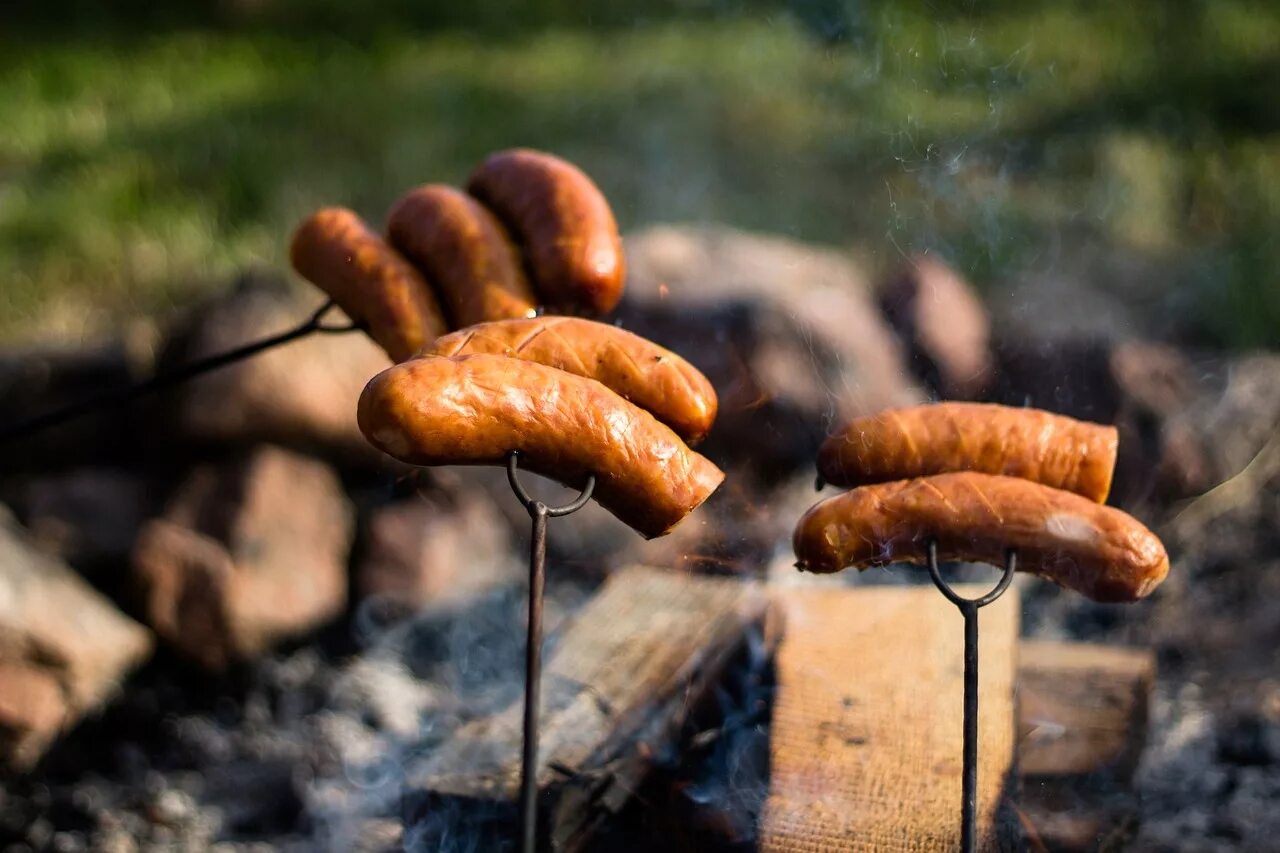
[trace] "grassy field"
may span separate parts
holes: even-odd
[[[460,181],[484,152],[515,144],[548,148],[579,162],[605,187],[625,228],[656,221],[719,221],[852,248],[876,267],[913,248],[940,248],[984,284],[1043,257],[1065,234],[1112,251],[1177,260],[1192,334],[1231,347],[1280,344],[1280,5],[1248,2],[1014,3],[671,3],[613,10],[589,23],[574,19],[569,2],[502,3],[445,19],[405,2],[354,4],[284,0],[184,6],[179,14],[136,0],[111,19],[91,4],[60,4],[0,31],[0,332],[6,340],[89,333],[120,318],[185,304],[248,268],[284,269],[284,245],[293,223],[318,204],[345,203],[378,223],[395,195],[422,180]]]

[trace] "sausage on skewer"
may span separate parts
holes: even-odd
[[[482,324],[443,336],[423,351],[427,354],[450,356],[490,353],[536,362],[599,381],[673,429],[682,438],[693,445],[703,438],[713,424],[718,405],[715,391],[706,377],[680,356],[644,338],[614,326],[579,318],[546,317],[523,320],[509,320]]]
[[[496,355],[482,354],[456,357],[425,356],[392,367],[375,377],[366,387],[358,404],[358,425],[372,444],[402,461],[417,465],[501,465],[511,450],[520,452],[520,465],[573,487],[582,487],[590,474],[596,477],[595,497],[604,507],[649,539],[664,534],[716,491],[725,476],[713,463],[688,448],[670,429],[599,382],[540,364]]]
[[[859,487],[816,504],[800,519],[792,540],[800,569],[824,573],[900,562],[925,563],[929,540],[935,539],[942,560],[970,560],[1002,565],[1008,549],[1017,550],[1019,570],[1034,573],[1102,602],[1126,602],[1144,598],[1166,577],[1170,563],[1161,541],[1138,521],[1122,511],[1095,503],[1077,495],[1019,478],[964,472]]]

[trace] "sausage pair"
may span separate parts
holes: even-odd
[[[400,198],[389,215],[386,242],[376,235],[351,211],[327,207],[305,220],[295,234],[290,253],[295,269],[331,296],[353,319],[366,323],[370,333],[397,362],[403,360],[452,327],[459,328],[488,320],[533,317],[540,301],[555,311],[598,315],[613,309],[621,295],[625,270],[620,238],[609,205],[593,182],[572,164],[545,153],[517,149],[496,153],[483,162],[469,178],[467,194],[443,185],[425,185]],[[520,247],[528,258],[532,286],[523,268]],[[433,287],[438,289],[444,304],[436,300]]]
[[[1002,563],[1009,548],[1018,551],[1018,568],[1040,575],[1102,602],[1134,601],[1146,596],[1168,574],[1168,556],[1158,538],[1131,516],[1102,504],[1109,490],[1117,446],[1116,429],[1034,410],[981,404],[945,403],[886,412],[854,421],[827,439],[819,450],[819,475],[829,483],[856,488],[811,507],[798,523],[793,542],[800,569],[830,573],[852,565],[861,568],[898,562],[925,563],[930,541],[935,541],[940,559]]]
[[[425,355],[394,366],[375,377],[364,390],[359,402],[358,423],[370,443],[406,463],[421,465],[500,465],[511,451],[519,451],[522,465],[571,486],[582,487],[590,474],[596,477],[595,500],[650,539],[665,533],[713,493],[725,476],[714,464],[690,449],[667,425],[596,380],[536,362],[483,352],[469,355]]]

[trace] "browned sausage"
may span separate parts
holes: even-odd
[[[575,166],[551,154],[525,149],[512,149],[492,154],[472,173],[466,189],[494,211],[524,247],[539,296],[550,309],[558,313],[604,314],[611,310],[621,297],[625,274],[625,262],[618,228],[606,199],[590,178]]]
[[[418,271],[363,223],[355,213],[341,208],[324,208],[311,215],[295,230],[290,249],[291,262],[295,270],[330,296],[352,319],[367,324],[369,334],[396,362],[409,358],[426,344],[448,331],[439,305],[429,286]]]
[[[536,298],[521,267],[521,258],[505,229],[486,208],[465,193],[442,184],[420,186],[402,197],[392,208],[386,229],[390,243],[421,270],[441,294],[453,328],[461,328],[485,321],[535,316]]]
[[[1159,539],[1134,518],[1119,510],[1095,503],[1074,494],[1018,478],[963,472],[860,487],[818,503],[802,517],[795,530],[793,544],[800,569],[830,573],[850,566],[863,568],[898,562],[925,563],[929,538],[937,539],[939,559],[979,561],[1002,565],[1008,548],[1017,550],[1017,569],[1037,574],[1098,601],[1123,602],[1144,598],[1166,577],[1169,559]]]
[[[482,324],[444,336],[426,349],[426,353],[449,356],[483,353],[498,354],[533,361],[596,380],[647,411],[691,444],[701,440],[712,425],[717,409],[717,395],[708,380],[683,358],[637,335],[611,325],[578,318],[546,317],[524,320],[511,320]]]
[[[852,486],[965,470],[1018,477],[1076,493],[1100,503],[1106,501],[1115,464],[1118,440],[1116,427],[1085,422],[1039,410],[985,404],[948,402],[887,411],[856,419],[826,439],[819,450],[818,468],[822,478],[833,485]]]
[[[426,356],[397,365],[376,376],[365,388],[358,406],[358,423],[372,444],[406,463],[421,465],[501,465],[510,451],[520,451],[520,465],[574,487],[582,487],[589,473],[596,476],[595,498],[620,519],[647,537],[661,536],[709,497],[723,480],[723,473],[712,463],[688,448],[671,430],[600,383],[540,364],[496,355],[482,354],[456,357]]]

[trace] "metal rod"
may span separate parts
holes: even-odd
[[[541,664],[542,623],[545,582],[545,564],[547,507],[538,500],[530,511],[532,522],[530,569],[527,614],[525,705],[523,711],[523,736],[521,772],[521,815],[522,849],[528,853],[536,850],[537,798],[537,761],[538,755]]]
[[[537,783],[543,606],[544,601],[547,518],[569,515],[586,505],[594,489],[595,477],[589,476],[579,496],[569,504],[552,508],[542,501],[532,497],[518,479],[518,451],[511,451],[507,458],[508,481],[514,493],[530,514],[532,524],[528,602],[528,624],[526,642],[526,674],[522,745],[520,803],[522,853],[535,853],[537,845]]]
[[[1016,570],[1017,554],[1012,548],[1007,552],[1003,575],[991,591],[976,599],[968,599],[961,596],[941,577],[938,562],[936,539],[928,542],[928,569],[935,586],[960,610],[964,621],[964,646],[963,745],[961,823],[961,844],[963,853],[976,853],[978,848],[977,827],[978,724],[979,718],[978,673],[979,630],[978,610],[996,600],[1008,589]]]
[[[0,429],[0,445],[20,439],[75,419],[99,409],[122,405],[149,394],[163,390],[198,376],[316,332],[329,333],[341,333],[361,328],[357,324],[329,326],[323,324],[321,318],[335,306],[330,300],[302,324],[291,329],[219,354],[183,365],[173,370],[122,388],[110,390]]]

